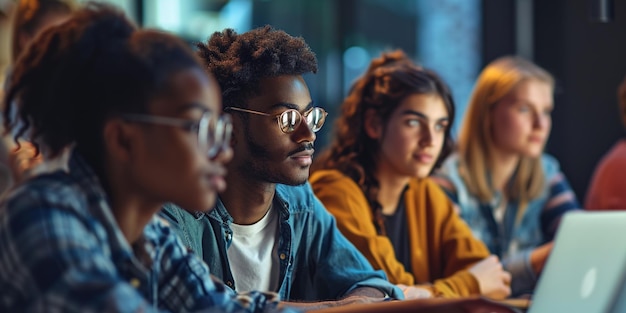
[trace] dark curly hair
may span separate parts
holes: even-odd
[[[385,53],[372,61],[366,73],[355,82],[341,107],[341,115],[336,122],[335,126],[336,138],[329,148],[315,161],[313,171],[320,169],[337,169],[355,181],[360,187],[366,196],[375,216],[375,225],[379,233],[385,234],[382,212],[382,208],[377,200],[379,184],[374,175],[377,164],[376,156],[379,152],[379,143],[367,135],[364,127],[365,113],[369,110],[374,110],[385,126],[392,113],[406,97],[415,94],[436,94],[441,97],[445,105],[450,121],[454,120],[455,107],[450,91],[444,82],[434,72],[416,66],[401,50]],[[449,126],[445,132],[444,146],[435,166],[440,166],[442,162],[450,153],[453,147]]]
[[[4,100],[5,106],[4,116],[6,129],[16,128],[15,140],[29,130],[38,150],[41,144],[54,158],[66,147],[75,143],[75,147],[99,175],[104,163],[104,148],[102,130],[106,119],[122,113],[145,113],[148,109],[148,103],[161,94],[168,91],[168,78],[177,71],[192,68],[202,69],[202,65],[193,51],[181,40],[171,35],[155,31],[139,30],[118,10],[105,4],[91,3],[76,12],[64,23],[47,29],[19,57],[12,74]],[[17,107],[17,121],[11,111]]]
[[[247,106],[246,100],[250,97],[258,94],[259,81],[264,78],[286,75],[298,75],[317,72],[317,60],[315,54],[301,37],[294,37],[281,30],[277,30],[268,25],[238,35],[233,29],[226,29],[221,32],[216,32],[209,38],[207,43],[198,43],[199,55],[204,61],[207,69],[215,76],[221,88],[224,108],[232,106]]]

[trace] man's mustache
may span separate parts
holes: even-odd
[[[314,150],[314,146],[313,143],[307,143],[302,145],[298,148],[297,149],[290,152],[289,155],[290,156],[297,153],[308,150]]]

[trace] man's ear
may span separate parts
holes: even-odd
[[[133,139],[137,134],[137,127],[133,127],[130,123],[126,122],[119,118],[114,118],[105,122],[103,133],[103,137],[105,153],[117,160],[124,162],[128,162],[132,157]]]
[[[367,109],[365,113],[364,122],[364,129],[366,133],[370,138],[375,139],[381,139],[383,132],[382,122],[380,117],[375,110],[371,109]]]

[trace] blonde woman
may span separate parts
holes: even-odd
[[[514,296],[531,292],[550,252],[557,225],[563,214],[579,207],[575,196],[554,158],[544,153],[544,147],[551,130],[551,114],[553,107],[554,79],[548,72],[529,61],[518,57],[502,57],[487,65],[478,78],[463,122],[458,144],[460,150],[445,162],[437,179],[457,206],[461,216],[469,225],[476,236],[485,242],[492,253],[500,256],[506,269],[513,277],[511,288]]]

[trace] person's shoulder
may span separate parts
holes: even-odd
[[[290,211],[307,210],[313,208],[313,203],[315,196],[311,187],[310,183],[307,181],[302,184],[296,185],[276,184],[276,193],[280,200],[286,203],[289,207]]]
[[[441,167],[433,172],[429,179],[430,181],[435,183],[442,188],[449,194],[466,193],[466,188],[465,180],[461,177],[460,168],[461,164],[460,159],[460,155],[457,153],[453,153],[442,163]]]
[[[415,178],[411,180],[411,188],[417,190],[421,190],[429,194],[445,194],[441,188],[437,181],[434,177],[426,177],[424,178]]]
[[[553,156],[549,154],[545,153],[544,152],[541,156],[541,165],[544,172],[545,177],[549,180],[553,178],[554,176],[559,175],[561,171],[560,168],[560,164],[558,160]]]
[[[312,173],[310,177],[310,180],[335,180],[344,178],[348,178],[343,173],[338,170],[334,169],[324,169],[322,170],[318,170]]]
[[[93,245],[98,245],[97,241],[107,236],[106,232],[98,218],[90,211],[89,196],[75,180],[64,172],[59,172],[35,177],[19,185],[9,193],[0,206],[1,236],[9,235],[14,244],[21,245],[25,249],[31,249],[32,243],[42,244],[52,244],[57,241],[62,244]],[[46,251],[62,251],[65,247],[55,247]]]
[[[442,173],[446,175],[450,175],[454,172],[457,172],[460,161],[459,154],[456,152],[448,156],[441,165],[440,169],[436,172],[441,173]]]
[[[163,204],[162,209],[158,212],[158,216],[163,218],[164,217],[167,222],[173,220],[177,222],[182,222],[181,219],[186,219],[196,220],[200,219],[205,213],[201,212],[191,212],[173,203],[168,202],[168,203]]]
[[[147,240],[152,241],[153,245],[158,246],[166,246],[171,245],[176,243],[177,238],[177,234],[172,227],[170,221],[158,215],[152,216],[152,218],[144,228],[143,234]]]
[[[41,207],[64,209],[76,211],[80,211],[86,208],[87,197],[81,186],[69,175],[63,171],[58,171],[53,173],[36,176],[15,187],[7,193],[3,205],[7,211],[22,210],[26,210]]]
[[[552,155],[547,153],[543,153],[541,156],[541,160],[545,165],[543,166],[549,165],[547,166],[552,166],[556,165],[557,166],[559,165],[559,161]]]
[[[287,198],[290,198],[302,196],[306,196],[310,191],[310,185],[307,181],[302,184],[294,185],[280,184],[276,184],[276,193]]]
[[[409,187],[411,192],[424,197],[432,204],[437,203],[448,204],[449,198],[445,191],[442,188],[438,181],[437,181],[431,177],[427,177],[425,178],[415,178],[411,180]]]
[[[626,168],[626,139],[622,139],[615,143],[608,152],[604,154],[598,163],[597,168],[599,169],[601,168],[606,171],[613,171],[623,173]]]
[[[311,176],[309,180],[314,190],[321,188],[328,187],[344,189],[345,188],[355,186],[358,188],[358,185],[348,176],[337,170],[331,169],[333,170],[321,170],[314,172]]]
[[[450,187],[457,187],[455,186],[463,183],[463,182],[460,176],[460,159],[458,153],[453,153],[445,159],[439,168],[435,170],[431,176],[434,180],[445,188]],[[456,185],[454,186],[445,186],[447,185]]]

